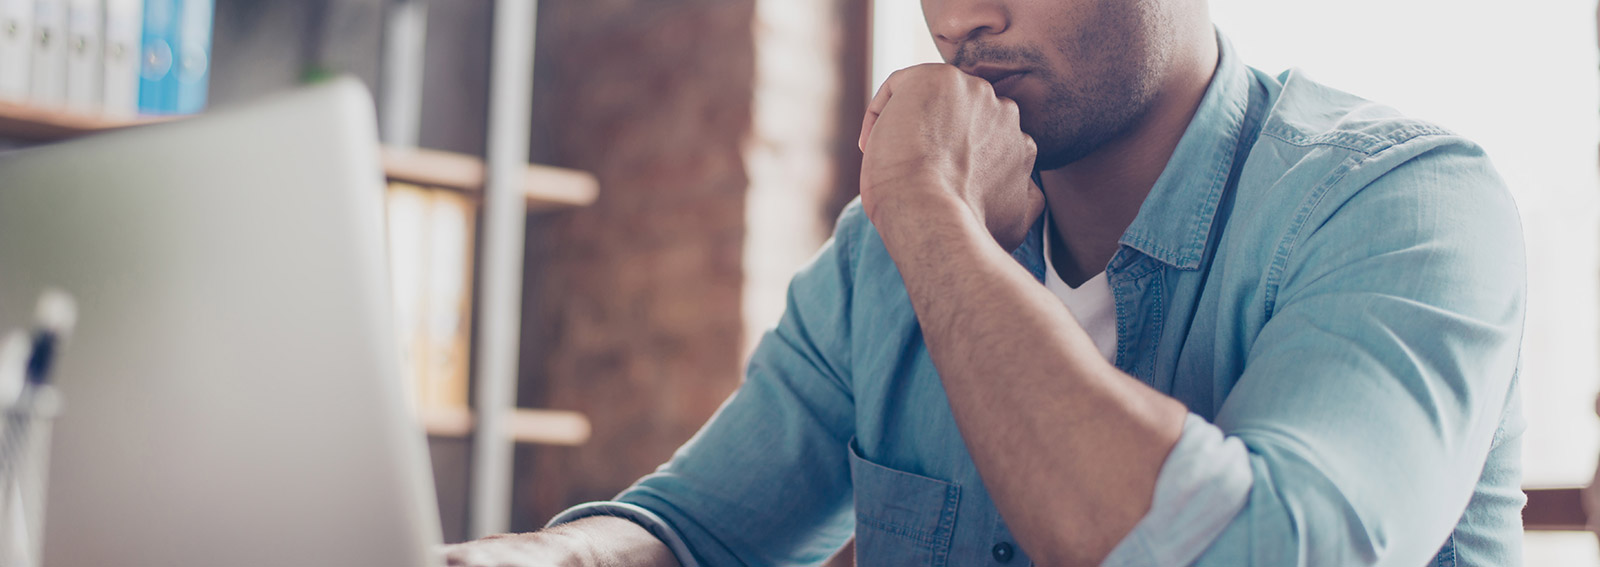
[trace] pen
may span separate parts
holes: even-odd
[[[40,297],[35,316],[36,321],[32,347],[27,364],[26,379],[28,385],[37,387],[47,382],[59,344],[71,333],[76,321],[76,306],[71,296],[60,290],[48,289]]]
[[[59,344],[69,336],[76,322],[76,306],[71,296],[59,290],[50,289],[42,293],[35,312],[35,329],[30,337],[16,338],[21,333],[13,333],[0,348],[0,396],[8,395],[9,391],[16,390],[15,398],[0,406],[6,414],[4,436],[0,440],[0,484],[10,482],[21,458],[28,454],[27,446],[30,423],[46,387]],[[16,354],[23,351],[27,352],[25,362]],[[17,381],[18,369],[22,379]]]

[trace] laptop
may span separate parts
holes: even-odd
[[[0,156],[0,330],[25,327],[41,290],[54,286],[76,297],[78,327],[58,359],[53,381],[60,389],[64,410],[54,424],[42,562],[51,567],[433,566],[441,537],[424,433],[406,403],[384,254],[384,187],[371,97],[358,81],[341,79],[245,107]]]

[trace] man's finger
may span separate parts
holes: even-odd
[[[954,71],[954,67],[940,63],[923,63],[895,71],[886,79],[870,102],[865,113],[860,134],[858,138],[858,148],[864,152],[866,143],[877,120],[897,90],[903,90],[905,81],[912,80],[911,76],[915,74],[933,72],[940,69]]]
[[[858,139],[858,149],[864,152],[866,141],[876,121],[892,95],[893,85],[904,70],[891,74],[880,87],[870,102],[864,115],[862,127]]]

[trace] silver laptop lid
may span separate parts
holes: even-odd
[[[247,107],[23,152],[0,158],[0,330],[26,325],[40,289],[57,286],[77,297],[78,329],[59,360],[54,381],[62,391],[64,410],[55,426],[46,515],[44,563],[53,567],[155,566],[428,565],[440,534],[423,433],[405,402],[391,317],[383,241],[383,189],[371,98],[355,80],[340,80]]]

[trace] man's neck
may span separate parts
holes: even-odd
[[[1208,49],[1198,50],[1187,63],[1180,63],[1180,67],[1191,71],[1175,73],[1142,119],[1127,134],[1115,139],[1084,158],[1058,169],[1040,172],[1052,222],[1051,261],[1062,280],[1074,288],[1104,270],[1118,248],[1118,241],[1134,219],[1146,197],[1166,166],[1194,115],[1216,69],[1218,58],[1216,42],[1212,36]]]

